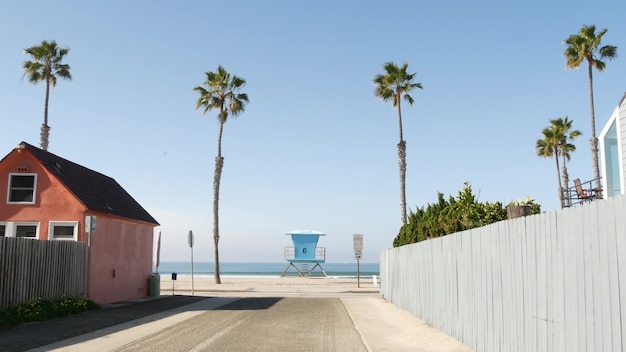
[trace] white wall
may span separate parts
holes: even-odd
[[[621,156],[620,171],[622,176],[621,183],[621,193],[624,194],[624,189],[626,185],[626,174],[625,170],[626,158],[626,93],[617,108],[618,138],[620,138],[621,151],[620,149]]]
[[[599,149],[601,162],[602,186],[605,191],[605,197],[610,197],[617,193],[624,195],[626,186],[626,174],[625,170],[626,158],[626,93],[622,98],[607,122],[599,134]],[[613,137],[610,132],[613,125],[615,125],[616,140],[613,141]],[[616,143],[616,150],[614,150],[613,143]]]
[[[381,256],[381,294],[388,300],[478,351],[568,351],[626,351],[626,199],[623,195],[557,211],[505,221],[483,227],[385,251]]]

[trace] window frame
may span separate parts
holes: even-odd
[[[78,241],[78,221],[50,221],[48,229],[49,230],[48,235],[49,240],[57,240],[74,241]],[[54,232],[54,228],[58,226],[59,227],[69,227],[69,226],[73,227],[73,234],[72,238],[59,238],[55,237]]]
[[[0,222],[0,227],[2,227],[5,229],[2,231],[0,231],[0,237],[8,237],[8,223],[6,222]]]
[[[37,193],[37,185],[38,177],[37,173],[9,173],[8,177],[7,192],[7,204],[35,204],[37,199],[36,197]],[[28,202],[24,201],[11,201],[12,181],[14,176],[33,176],[32,199],[33,200]]]
[[[40,237],[40,229],[39,222],[14,222],[12,227],[13,233],[12,231],[11,237],[29,239],[39,239]],[[20,237],[17,236],[18,228],[20,226],[35,226],[35,236],[33,237],[28,237],[24,236]]]

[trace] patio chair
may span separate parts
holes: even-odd
[[[590,201],[593,199],[585,189],[583,189],[581,182],[579,178],[578,178],[573,181],[575,186],[576,192],[578,199],[584,202],[585,201]]]

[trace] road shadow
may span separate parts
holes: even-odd
[[[91,334],[80,341],[73,339],[72,344],[78,343],[124,330],[124,326],[116,327],[116,326],[133,320],[146,317],[160,312],[159,319],[178,314],[180,310],[169,311],[180,307],[210,298],[201,296],[162,296],[158,298],[148,298],[144,301],[138,302],[122,302],[106,306],[102,309],[85,312],[55,319],[21,324],[14,328],[0,330],[1,351],[6,352],[24,351],[59,342],[71,338],[75,338],[81,335],[95,332],[102,329],[107,329],[97,334]]]
[[[214,309],[215,310],[263,310],[268,309],[283,299],[279,297],[251,297],[247,298],[243,298],[231,303],[223,305]]]

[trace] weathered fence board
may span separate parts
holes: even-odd
[[[35,299],[58,299],[65,296],[85,296],[85,252],[86,246],[85,242],[63,241],[49,241],[15,238],[0,237],[0,309],[11,308]]]
[[[565,209],[501,222],[487,226],[385,251],[381,256],[381,292],[386,299],[463,342],[477,351],[626,351],[626,215],[626,198],[621,196]]]

